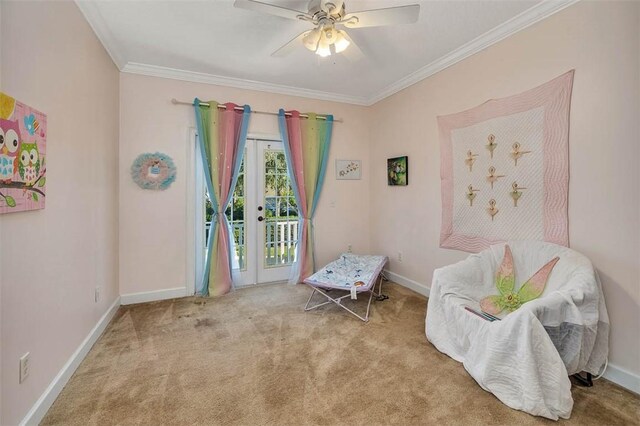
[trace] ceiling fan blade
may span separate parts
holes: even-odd
[[[234,7],[282,17],[297,20],[311,20],[314,18],[307,13],[267,3],[265,3],[253,0],[235,0]]]
[[[282,46],[271,54],[272,57],[283,57],[288,55],[297,48],[302,47],[303,45],[303,38],[312,31],[305,31],[294,38]]]
[[[343,25],[348,28],[357,28],[392,25],[397,24],[414,23],[418,20],[420,8],[419,4],[403,6],[349,13],[342,18],[338,23]]]
[[[341,54],[345,56],[350,62],[357,62],[364,58],[364,54],[361,50],[349,35],[345,32],[343,32],[343,36],[349,41],[349,45]]]

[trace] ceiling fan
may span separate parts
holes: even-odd
[[[420,5],[416,4],[357,12],[347,13],[345,9],[345,4],[343,0],[309,0],[308,11],[304,12],[254,0],[235,0],[234,7],[307,22],[313,25],[313,29],[303,32],[274,52],[270,56],[281,57],[291,53],[299,44],[303,44],[306,48],[320,56],[325,57],[335,53],[345,53],[353,60],[358,59],[363,54],[344,29],[339,29],[340,25],[347,28],[359,28],[409,23],[414,23],[418,20]],[[347,47],[351,47],[347,53]]]

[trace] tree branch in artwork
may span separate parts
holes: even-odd
[[[8,183],[0,182],[0,189],[21,189],[24,191],[30,191],[32,192],[31,196],[34,201],[38,201],[38,194],[45,197],[45,194],[40,188],[44,186],[46,181],[45,174],[47,169],[44,169],[38,178],[34,182],[32,185],[28,185],[22,182],[12,182]],[[0,192],[0,199],[3,199],[7,206],[11,207],[15,207],[17,203],[13,197]]]

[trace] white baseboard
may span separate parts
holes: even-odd
[[[429,287],[416,281],[410,279],[398,274],[388,270],[384,270],[384,272],[388,278],[392,281],[412,290],[429,298],[430,291]]]
[[[20,423],[20,425],[35,425],[39,424],[62,390],[94,344],[104,331],[116,313],[120,305],[120,297],[117,298],[97,323],[56,376]]]
[[[187,291],[186,287],[179,287],[177,288],[165,289],[156,291],[144,292],[125,294],[121,295],[121,304],[126,305],[149,302],[169,299],[187,297]]]
[[[625,388],[637,394],[640,394],[640,376],[615,365],[609,363],[606,371],[603,376],[604,378]]]

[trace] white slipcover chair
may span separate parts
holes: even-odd
[[[426,337],[440,351],[459,361],[482,388],[490,392],[510,407],[550,419],[569,418],[573,405],[569,375],[583,371],[598,374],[608,355],[609,320],[600,283],[597,274],[588,258],[572,249],[541,241],[513,241],[508,243],[513,254],[516,282],[515,291],[547,262],[558,255],[559,259],[550,275],[543,293],[540,297],[524,304],[512,313],[502,312],[500,321],[490,322],[464,309],[465,305],[480,312],[479,301],[486,296],[499,294],[495,284],[496,273],[503,260],[505,244],[495,245],[458,263],[434,270],[426,318]]]

